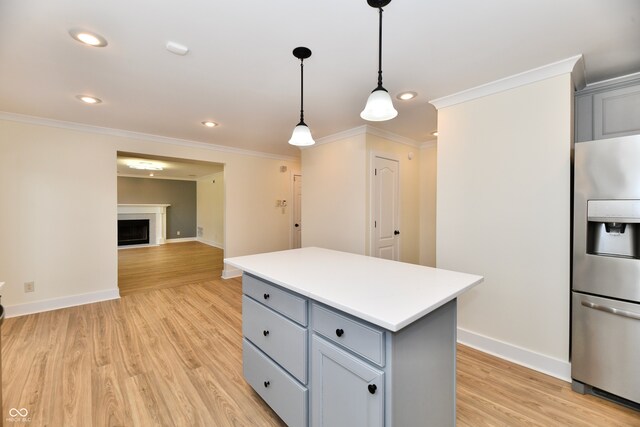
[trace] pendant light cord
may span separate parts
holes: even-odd
[[[301,59],[301,66],[300,64],[301,70],[301,100],[300,119],[300,123],[298,124],[304,124],[304,118],[303,99],[303,87],[304,89],[303,80],[303,59]]]
[[[383,89],[382,84],[382,19],[383,9],[379,7],[379,60],[378,83],[378,88],[376,89]]]

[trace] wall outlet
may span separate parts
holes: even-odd
[[[25,293],[34,292],[35,290],[35,282],[31,281],[32,282],[25,282],[24,285],[24,291]]]
[[[176,234],[179,236],[181,235],[181,232],[178,230]]]

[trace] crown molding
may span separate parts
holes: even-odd
[[[371,126],[372,125],[363,125],[358,127],[343,131],[317,139],[314,146],[321,145],[333,142],[352,137],[368,134],[378,136],[389,140],[395,142],[411,146],[415,148],[419,148],[419,143],[412,139],[404,137],[395,133]],[[313,147],[312,145],[307,147],[303,147],[302,149],[308,149]]]
[[[186,147],[203,149],[222,152],[263,158],[296,162],[300,161],[298,157],[280,155],[237,148],[227,146],[169,137],[119,129],[103,127],[59,120],[39,117],[0,111],[0,120],[4,120],[17,122],[72,130],[97,134],[128,138],[174,145]]]
[[[572,74],[573,83],[575,88],[580,88],[584,87],[585,81],[585,72],[583,56],[581,54],[569,58],[533,69],[485,84],[450,95],[429,101],[438,110],[454,105],[497,93],[568,73]]]
[[[431,140],[422,142],[419,144],[419,148],[420,150],[430,148],[436,146],[437,146],[437,139],[435,139]]]
[[[131,174],[121,173],[117,173],[117,177],[130,178],[148,179],[155,180],[168,180],[185,181],[196,182],[201,178],[185,178],[181,177],[159,176],[143,176]]]

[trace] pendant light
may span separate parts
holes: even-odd
[[[378,79],[378,85],[371,93],[368,98],[365,108],[360,114],[361,118],[370,121],[384,121],[392,119],[396,117],[398,113],[395,109],[391,97],[387,91],[382,85],[382,19],[383,7],[389,4],[392,0],[367,0],[368,5],[379,10],[379,56]]]
[[[300,60],[301,80],[301,98],[300,117],[300,121],[296,126],[293,131],[289,144],[296,146],[309,146],[315,144],[310,131],[304,120],[303,97],[303,61],[311,56],[311,50],[305,47],[298,47],[293,50],[293,55]]]

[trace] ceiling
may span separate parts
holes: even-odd
[[[293,47],[308,46],[314,53],[305,63],[305,119],[316,139],[366,124],[358,115],[377,80],[377,12],[363,0],[281,0],[272,3],[261,0],[230,1],[200,0],[177,2],[150,0],[77,1],[73,0],[1,0],[0,5],[0,111],[165,136],[287,156],[298,156],[299,150],[286,144],[299,116],[299,61],[291,55]],[[407,89],[419,93],[413,101],[395,101],[398,118],[372,125],[418,142],[430,140],[436,127],[436,111],[427,101],[583,53],[588,83],[640,71],[640,0],[395,0],[384,9],[384,85],[393,96]],[[67,32],[73,27],[97,32],[109,41],[105,48],[88,47],[73,40]],[[177,56],[164,49],[168,40],[190,47],[187,56]],[[74,98],[79,94],[94,95],[104,101],[91,107]],[[221,125],[210,129],[200,123],[210,119]]]
[[[150,178],[151,172],[154,179],[166,179],[197,180],[205,176],[224,171],[224,165],[216,163],[193,160],[165,157],[123,152],[118,152],[117,159],[117,170],[118,176],[125,176],[146,178]],[[129,167],[130,163],[137,163],[140,162],[146,162],[161,166],[163,170],[149,170],[137,169]]]

